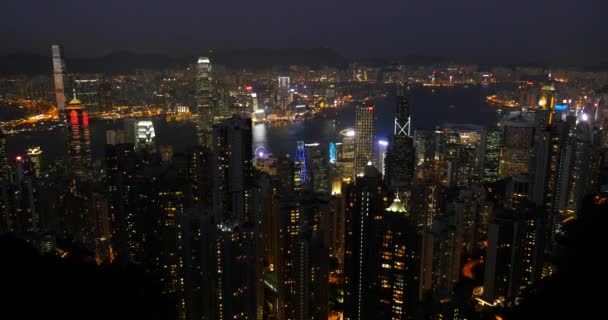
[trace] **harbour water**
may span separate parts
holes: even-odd
[[[412,129],[417,130],[430,130],[443,123],[468,123],[486,126],[495,124],[498,118],[497,107],[487,104],[484,97],[493,93],[493,87],[465,86],[429,88],[430,87],[413,87],[409,93],[410,104],[412,109]],[[337,140],[339,130],[355,127],[355,112],[353,106],[342,108],[335,118],[315,118],[281,126],[269,124],[256,124],[253,129],[253,148],[263,147],[273,155],[294,154],[297,140],[324,143]],[[49,163],[63,157],[65,151],[63,137],[60,131],[45,131],[7,137],[7,155],[13,157],[24,152],[26,148],[35,145],[43,147],[43,163]],[[175,152],[183,152],[196,143],[196,131],[193,124],[179,123],[167,123],[156,118],[154,122],[158,145],[172,145]],[[375,107],[376,116],[375,129],[376,139],[384,139],[392,134],[395,108],[395,99],[394,94],[370,101]],[[101,161],[104,156],[105,134],[106,130],[122,128],[122,121],[111,121],[91,120],[91,125],[93,158]]]

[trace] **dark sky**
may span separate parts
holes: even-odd
[[[350,57],[380,56],[391,57],[413,54],[433,55],[472,60],[514,62],[539,61],[553,63],[587,64],[608,62],[608,1],[599,0],[324,0],[49,0],[2,0],[0,15],[0,54],[19,52],[48,53],[50,43],[61,43],[71,56],[96,56],[119,50],[177,55],[196,54],[208,48],[285,47],[331,47]]]

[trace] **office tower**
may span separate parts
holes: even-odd
[[[410,200],[408,195],[411,190],[411,186],[414,175],[415,157],[414,142],[411,136],[411,119],[409,102],[405,97],[401,88],[399,88],[397,96],[397,105],[394,122],[394,130],[393,134],[390,138],[386,158],[386,173],[385,180],[393,192],[399,192],[404,200]]]
[[[147,120],[143,120],[136,123],[136,141],[135,148],[154,148],[155,144],[155,136],[156,138],[154,127],[152,121]]]
[[[289,96],[290,82],[290,78],[286,76],[281,76],[279,77],[278,78],[278,93],[279,107],[281,111],[286,111],[289,104]]]
[[[344,319],[374,319],[375,305],[373,297],[373,275],[377,274],[374,262],[376,258],[377,239],[374,227],[374,219],[379,219],[384,211],[382,180],[380,172],[370,164],[365,169],[362,175],[358,175],[354,185],[346,185],[344,194],[346,207],[345,271]]]
[[[90,75],[74,75],[72,81],[73,89],[81,102],[86,106],[90,113],[94,112],[98,112],[102,111],[101,106],[101,96],[100,92],[101,86],[100,76],[96,74]]]
[[[199,57],[197,64],[197,71],[196,75],[197,87],[197,114],[198,119],[197,123],[198,141],[199,145],[204,146],[211,147],[211,128],[214,122],[214,117],[212,105],[213,93],[211,71],[211,64],[209,58],[205,57]]]
[[[327,154],[319,143],[307,143],[305,146],[306,150],[305,154],[307,167],[307,173],[312,184],[312,190],[316,192],[330,192],[328,165],[329,165]]]
[[[294,181],[294,191],[302,191],[309,182],[310,179],[307,166],[306,147],[304,141],[297,141],[297,145],[294,163],[294,175],[293,173]]]
[[[233,116],[232,118],[226,119],[213,126],[213,151],[212,162],[213,174],[212,205],[215,218],[218,223],[224,221],[233,221],[244,222],[251,221],[251,188],[253,181],[253,165],[251,120]]]
[[[499,165],[499,177],[504,178],[519,173],[528,173],[533,145],[536,125],[531,121],[521,117],[518,119],[513,119],[505,122],[503,126],[502,142]]]
[[[106,133],[106,144],[111,145],[123,144],[127,143],[127,138],[124,130],[107,130]]]
[[[91,144],[88,113],[85,106],[80,101],[75,98],[65,107],[65,113],[67,121],[68,137],[67,141],[68,145],[69,168],[71,173],[76,179],[83,180],[90,179],[93,173],[91,149]]]
[[[337,160],[338,167],[337,171],[339,176],[342,181],[350,181],[354,180],[355,166],[355,138],[356,132],[352,129],[345,129],[339,132],[341,140],[342,141],[336,144]]]
[[[54,80],[55,94],[58,111],[61,117],[63,115],[63,111],[65,107],[65,85],[64,81],[65,65],[61,52],[61,47],[58,45],[52,45],[52,56],[53,64]]]
[[[555,107],[555,102],[556,104],[555,97],[555,85],[552,83],[547,83],[542,86],[541,91],[540,98],[538,102],[538,106],[544,109],[553,110]]]
[[[496,181],[498,178],[501,138],[501,130],[494,128],[482,130],[482,145],[481,152],[483,164],[483,181],[489,183]]]
[[[384,176],[386,175],[385,164],[385,160],[388,147],[388,141],[384,140],[378,140],[376,146],[376,158],[375,162],[377,165],[378,169],[383,175]]]
[[[28,148],[26,152],[27,156],[34,166],[35,174],[37,177],[41,177],[42,161],[42,152],[41,147],[38,146],[34,147]]]
[[[137,141],[137,119],[133,118],[123,119],[123,130],[125,138],[125,143],[136,145]]]
[[[357,175],[363,172],[368,162],[373,161],[373,156],[372,158],[373,150],[374,128],[374,106],[357,106],[356,109],[355,142],[355,170],[354,175]]]
[[[278,157],[277,162],[277,174],[279,189],[288,192],[293,192],[295,187],[296,175],[299,175],[299,170],[296,174],[296,169],[294,161],[287,155]]]

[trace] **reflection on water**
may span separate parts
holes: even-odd
[[[413,129],[432,129],[437,125],[448,122],[457,123],[469,123],[489,126],[497,121],[497,108],[486,103],[485,98],[494,89],[477,86],[469,86],[468,88],[462,87],[434,88],[435,92],[425,87],[414,87],[411,91],[410,104],[412,108],[412,117]],[[343,129],[354,127],[355,119],[354,107],[342,107],[335,119],[319,118],[281,125],[257,124],[253,127],[253,150],[262,147],[275,156],[295,153],[296,141],[302,140],[308,143],[316,142],[325,143],[338,140],[338,132]],[[7,154],[13,157],[32,145],[40,145],[43,150],[43,162],[50,162],[60,158],[65,151],[62,133],[55,131],[8,137]],[[185,152],[188,146],[196,144],[196,131],[193,124],[181,123],[165,123],[157,119],[154,122],[158,145],[172,145],[176,153]],[[396,99],[392,96],[374,101],[376,116],[375,134],[377,139],[383,139],[392,134]],[[122,121],[91,121],[92,144],[93,158],[100,160],[104,157],[105,134],[106,130],[122,128]]]

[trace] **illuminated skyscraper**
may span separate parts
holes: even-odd
[[[41,160],[42,156],[42,152],[41,148],[39,146],[35,147],[29,148],[27,150],[27,155],[31,162],[33,163],[36,176],[41,178],[41,170],[42,164]]]
[[[197,83],[197,102],[198,122],[197,124],[198,140],[199,145],[211,147],[211,136],[210,134],[211,128],[214,122],[214,117],[212,105],[213,104],[212,89],[211,64],[209,58],[205,57],[200,57],[198,60],[196,77]]]
[[[80,101],[75,98],[66,106],[65,111],[67,123],[69,168],[73,176],[78,179],[88,179],[93,175],[91,148],[91,144],[88,114],[85,107]]]
[[[138,121],[136,125],[137,126],[136,139],[136,148],[145,148],[154,147],[155,139],[156,135],[152,121],[146,120]]]
[[[373,161],[373,149],[374,127],[374,106],[356,106],[355,145],[355,175],[359,174],[363,172],[368,162]]]
[[[278,93],[279,107],[281,111],[286,111],[289,103],[289,94],[290,82],[290,78],[286,76],[281,76],[279,77],[278,78]]]
[[[483,180],[486,182],[493,182],[498,179],[498,173],[500,154],[501,134],[501,130],[497,129],[484,129],[482,132],[482,142],[481,140],[482,147],[483,163]]]
[[[61,54],[61,47],[58,45],[52,45],[52,55],[54,78],[54,83],[56,100],[58,111],[61,116],[65,107],[65,85],[64,80],[65,64]]]
[[[414,143],[410,128],[411,124],[410,110],[408,100],[403,96],[403,92],[399,90],[397,98],[397,105],[394,122],[394,132],[388,143],[388,149],[386,155],[386,173],[385,180],[390,188],[395,192],[399,191],[402,195],[402,199],[406,200],[410,198],[405,194],[409,192],[411,188],[411,184],[414,177],[415,157]]]
[[[72,84],[74,89],[80,101],[85,105],[86,105],[89,112],[97,112],[101,111],[100,104],[101,100],[101,96],[100,92],[101,86],[100,76],[96,74],[90,75],[78,75],[73,77]]]
[[[298,191],[302,191],[307,183],[309,182],[309,175],[307,165],[306,149],[304,141],[297,141],[297,145],[295,158],[294,163],[294,190]]]
[[[355,169],[354,171],[355,161],[355,138],[356,132],[352,129],[345,129],[340,132],[341,143],[336,143],[336,148],[338,171],[338,175],[342,181],[352,181],[354,178]]]
[[[376,142],[378,143],[377,144],[376,161],[375,161],[380,172],[385,176],[385,159],[387,151],[388,146],[388,142],[385,140],[380,140]]]
[[[518,119],[516,120],[506,121],[503,127],[502,143],[499,166],[499,177],[504,178],[519,173],[528,173],[534,140],[535,128],[535,123],[525,119]]]
[[[328,166],[329,164],[327,154],[319,143],[309,143],[305,144],[306,150],[306,160],[309,178],[312,183],[313,187],[312,189],[316,192],[330,192]]]

